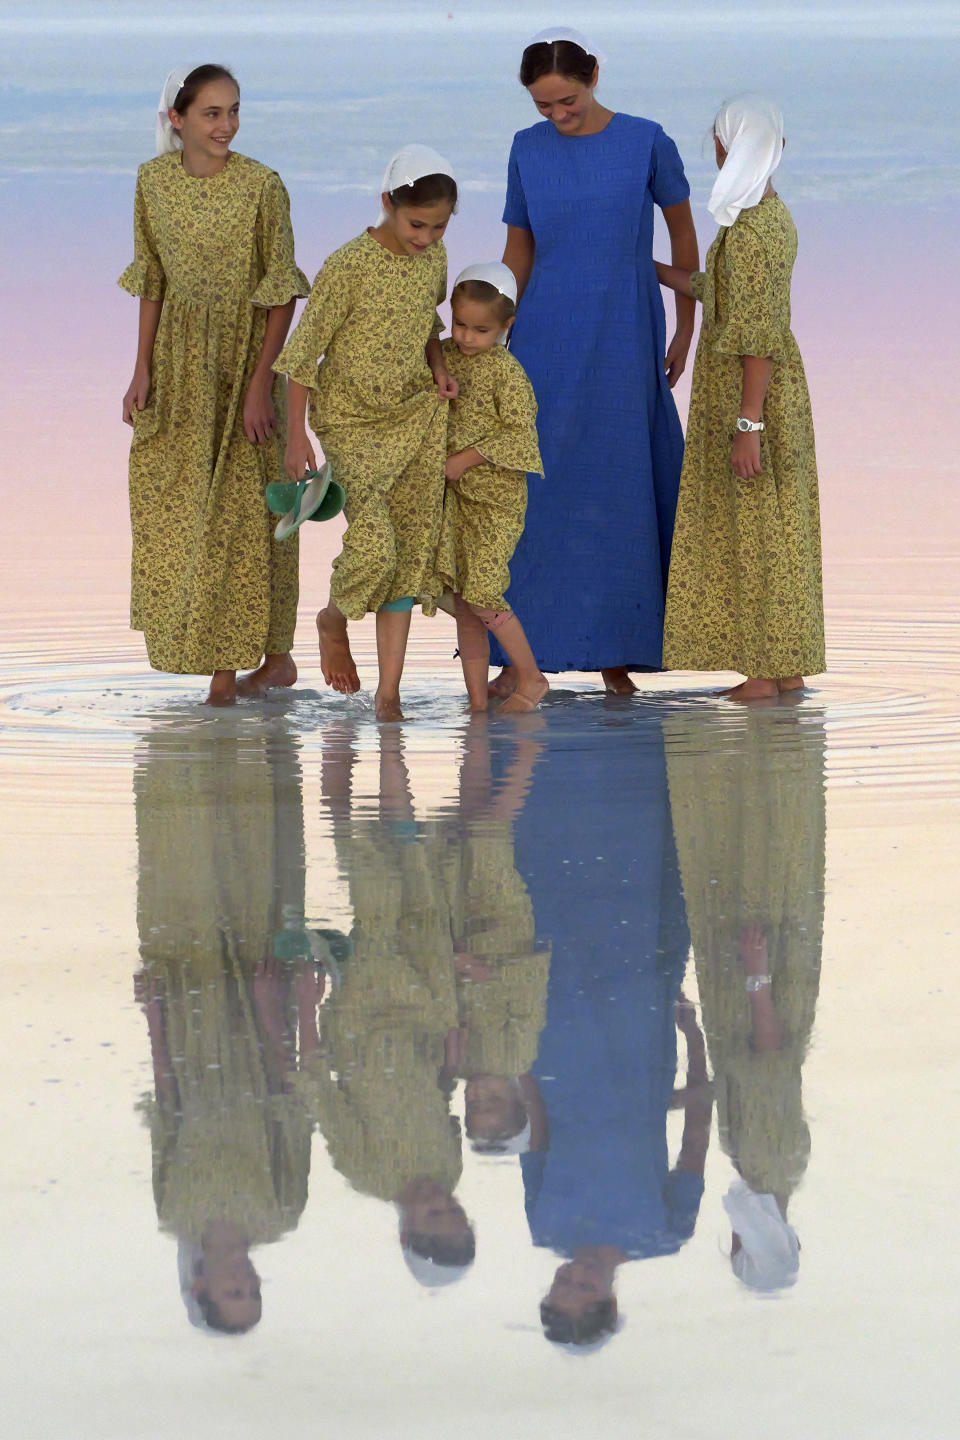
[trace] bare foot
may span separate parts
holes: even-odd
[[[538,679],[525,682],[523,688],[518,687],[504,702],[498,709],[497,714],[518,714],[529,713],[535,710],[548,692],[549,685],[544,675],[540,674]]]
[[[375,715],[377,720],[385,723],[398,722],[404,720],[399,695],[395,693],[391,694],[382,693],[378,690],[375,696]]]
[[[722,693],[724,697],[737,702],[761,701],[777,698],[779,694],[778,683],[774,680],[751,677],[729,690]]]
[[[239,698],[258,698],[271,688],[280,688],[293,686],[297,679],[297,669],[290,653],[266,655],[260,666],[254,671],[238,680],[236,687],[236,693]]]
[[[628,696],[637,692],[637,688],[631,679],[625,667],[612,667],[603,669],[600,671],[606,693],[621,696]]]
[[[488,698],[505,699],[514,693],[517,683],[516,670],[514,666],[505,666],[498,675],[491,680],[488,686]]]
[[[211,681],[208,695],[204,703],[214,706],[228,706],[234,704],[236,699],[236,672],[231,670],[219,670],[214,672]]]
[[[807,686],[804,677],[799,675],[791,677],[781,678],[777,680],[778,689],[781,694],[801,690]]]
[[[480,698],[475,700],[470,700],[468,706],[468,713],[473,714],[482,714],[488,711],[488,698]]]
[[[318,630],[322,673],[327,684],[340,693],[346,694],[355,693],[360,689],[360,681],[349,646],[346,619],[338,610],[328,607],[318,613],[316,622]]]

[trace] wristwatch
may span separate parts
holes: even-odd
[[[739,417],[736,422],[736,428],[738,432],[745,433],[761,431],[765,428],[763,421],[752,421],[743,417]]]

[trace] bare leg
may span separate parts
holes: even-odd
[[[538,666],[521,624],[515,614],[509,613],[504,617],[502,613],[487,622],[495,632],[499,643],[509,658],[516,677],[516,688],[500,707],[500,714],[524,713],[534,710],[549,690],[548,682]]]
[[[454,599],[459,654],[471,713],[485,712],[488,704],[489,638],[487,628],[460,594],[455,594]]]
[[[609,694],[628,696],[637,692],[637,688],[631,679],[626,668],[621,666],[602,669],[600,673],[603,681],[605,691]]]
[[[725,697],[738,702],[745,702],[775,698],[779,695],[778,682],[774,679],[758,677],[751,677],[724,693]]]
[[[790,677],[778,678],[777,683],[778,689],[780,693],[785,693],[804,689],[806,684],[804,677],[799,675]]]
[[[318,613],[317,618],[322,673],[327,684],[340,693],[347,694],[354,693],[360,689],[360,682],[349,645],[346,618],[331,599],[325,608]]]
[[[207,698],[205,703],[214,706],[226,706],[234,704],[236,699],[236,670],[218,670],[213,673]]]
[[[262,663],[256,670],[241,678],[237,683],[236,692],[239,698],[255,698],[263,695],[268,689],[289,687],[295,684],[297,677],[297,669],[290,653],[280,654],[266,654]]]
[[[381,721],[398,721],[403,719],[400,703],[399,685],[402,674],[412,611],[379,610],[376,615],[376,633],[379,673],[379,680],[375,698],[375,708],[376,718]]]
[[[505,699],[511,695],[516,688],[517,680],[515,666],[510,665],[503,667],[498,675],[488,684],[488,698],[494,698]]]

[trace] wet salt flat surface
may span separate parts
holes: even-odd
[[[518,44],[552,15],[525,3],[436,12],[428,5],[272,6],[240,5],[228,40],[208,13],[171,2],[160,21],[105,5],[6,6],[0,11],[5,262],[2,268],[5,548],[0,574],[0,926],[0,1092],[4,1435],[34,1439],[292,1435],[514,1437],[842,1437],[954,1440],[960,1396],[955,1367],[960,867],[960,647],[956,293],[917,290],[918,255],[950,272],[954,203],[955,6],[758,7],[746,42],[725,33],[726,7],[591,8],[613,105],[660,117],[688,160],[702,241],[709,170],[699,145],[714,104],[761,72],[786,105],[790,140],[781,187],[801,227],[794,316],[813,391],[823,500],[829,669],[796,704],[734,709],[715,696],[725,677],[648,676],[634,700],[605,700],[587,676],[563,676],[531,719],[467,721],[448,621],[414,621],[403,726],[374,724],[372,634],[360,626],[361,697],[338,699],[322,685],[312,632],[337,535],[305,536],[296,691],[215,714],[201,706],[202,680],[152,674],[126,625],[125,433],[116,418],[133,350],[134,310],[113,284],[128,255],[132,170],[149,149],[150,106],[166,67],[200,51],[236,64],[245,90],[241,149],[277,164],[290,185],[301,260],[307,270],[369,218],[364,189],[396,139],[449,144],[468,181],[449,244],[452,266],[494,249],[509,133],[532,119],[511,78]],[[539,1308],[566,1256],[591,1244],[616,1250],[615,1277],[576,1271],[574,1283],[617,1298],[616,1333],[577,1353],[544,1339]],[[245,1334],[210,1335],[196,1324],[211,1286],[233,1320],[261,1317]],[[480,1132],[520,1127],[501,1154],[476,1148]],[[737,1259],[727,1201],[748,1233]],[[437,80],[410,93],[408,70]],[[53,414],[38,444],[37,408]]]

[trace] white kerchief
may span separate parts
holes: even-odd
[[[462,282],[472,280],[484,282],[491,285],[501,294],[517,305],[517,283],[513,272],[503,262],[479,262],[465,268],[456,278],[453,289]],[[505,345],[509,332],[509,326],[500,332],[497,343]]]
[[[195,67],[184,67],[180,66],[170,71],[164,83],[158,103],[155,129],[156,141],[156,152],[159,156],[183,148],[181,138],[169,119],[169,111],[186,79]]]
[[[412,144],[404,147],[395,154],[387,165],[381,186],[381,193],[391,193],[399,188],[411,185],[417,180],[427,175],[444,174],[455,180],[455,176],[449,161],[432,148],[421,144]],[[387,217],[386,212],[381,208],[377,224],[383,224]]]
[[[732,1256],[731,1264],[735,1274],[749,1288],[760,1291],[771,1291],[794,1285],[799,1269],[799,1241],[795,1231],[783,1217],[773,1194],[757,1194],[741,1179],[732,1184],[722,1202],[734,1232],[740,1239],[741,1249]]]
[[[567,27],[553,26],[540,31],[527,42],[527,48],[535,44],[565,41],[576,45],[588,55],[592,55],[600,65],[606,63],[607,57],[604,53],[590,43],[584,34],[579,30]]]
[[[783,147],[783,118],[780,109],[770,100],[758,95],[745,94],[725,103],[718,112],[714,124],[715,132],[727,154],[708,201],[708,210],[720,226],[731,226],[741,211],[756,206],[761,200],[768,181],[781,162]]]

